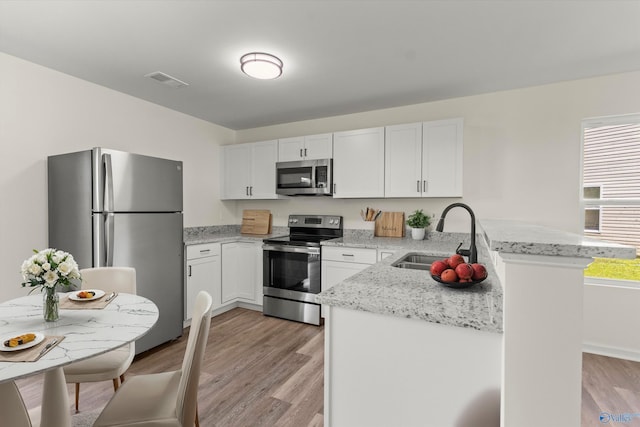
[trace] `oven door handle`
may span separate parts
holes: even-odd
[[[320,254],[320,248],[314,247],[285,246],[277,245],[273,245],[265,244],[262,249],[266,251],[283,252],[301,253],[310,254]]]

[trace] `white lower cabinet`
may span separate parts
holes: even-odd
[[[322,246],[322,253],[321,272],[322,282],[321,286],[323,291],[328,289],[370,266],[394,254],[396,251],[390,250],[348,247],[332,247]]]
[[[262,305],[262,243],[236,242],[222,244],[222,304],[230,303],[235,301],[246,302],[253,304]]]
[[[395,254],[395,251],[390,250],[378,249],[377,256],[377,261],[380,261],[386,258]]]
[[[184,302],[184,320],[190,319],[197,294],[201,291],[205,291],[212,295],[213,303],[213,309],[219,308],[222,304],[221,297],[221,246],[218,242],[209,244],[191,245],[186,247],[186,286]]]
[[[322,291],[326,290],[377,262],[377,249],[343,247],[332,247],[322,246],[321,274],[321,287]],[[324,317],[324,307],[322,313]]]

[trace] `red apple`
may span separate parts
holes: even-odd
[[[473,271],[472,279],[475,280],[482,280],[486,278],[487,276],[487,271],[484,265],[477,263],[471,264]]]
[[[442,272],[448,268],[449,268],[447,264],[446,264],[442,261],[434,261],[431,266],[430,271],[432,275],[440,276]]]
[[[447,282],[457,282],[458,278],[457,274],[456,273],[453,269],[447,269],[442,272],[442,273],[440,277],[442,281]]]
[[[465,262],[464,258],[460,255],[459,254],[455,254],[448,258],[448,264],[450,268],[455,269],[458,265],[463,263]]]
[[[455,269],[455,271],[457,275],[460,279],[465,279],[463,280],[469,279],[473,276],[474,270],[471,264],[465,263],[460,263]]]

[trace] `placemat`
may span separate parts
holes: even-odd
[[[60,309],[102,309],[106,307],[109,303],[117,298],[117,293],[114,298],[108,299],[111,294],[112,293],[108,293],[98,299],[89,301],[75,301],[70,299],[68,295],[63,296],[60,301],[59,306]]]
[[[42,342],[35,346],[21,351],[16,351],[6,352],[4,351],[0,352],[0,362],[34,362],[38,360],[62,341],[66,337],[62,336],[45,336],[45,338]]]

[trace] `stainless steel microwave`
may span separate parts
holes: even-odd
[[[305,195],[321,195],[332,196],[332,159],[319,159],[317,160],[311,160],[280,162],[276,162],[276,193],[282,195],[294,196]]]

